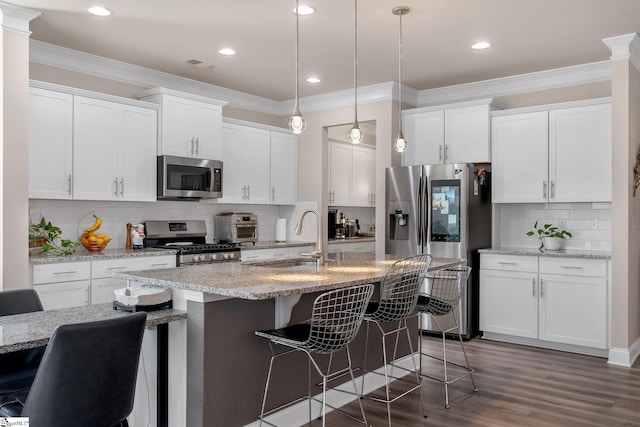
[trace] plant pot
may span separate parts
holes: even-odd
[[[543,239],[544,249],[548,251],[553,251],[560,250],[562,246],[562,243],[563,239],[556,237],[544,237]]]

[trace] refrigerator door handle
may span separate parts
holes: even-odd
[[[425,175],[422,180],[421,206],[422,212],[422,225],[421,229],[423,246],[422,251],[426,251],[428,243],[430,218],[429,220],[430,212],[429,208],[430,206],[430,200],[428,184],[428,177],[429,176]]]
[[[417,221],[416,234],[418,246],[422,247],[423,244],[422,240],[423,214],[422,209],[423,205],[422,200],[422,192],[423,178],[421,174],[419,177],[419,181],[417,192],[417,206],[418,204]]]

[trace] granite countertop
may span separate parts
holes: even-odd
[[[65,324],[80,323],[126,316],[130,313],[119,310],[114,310],[111,303],[100,304],[54,310],[50,310],[0,317],[0,354],[46,345],[57,326]],[[151,327],[170,322],[186,319],[187,315],[184,311],[169,309],[147,312],[146,327]]]
[[[315,246],[316,242],[294,241],[281,242],[271,241],[259,241],[254,244],[256,245],[248,244],[241,244],[240,246],[242,251],[246,250],[269,249],[273,248],[294,247]]]
[[[34,264],[44,264],[82,261],[136,257],[161,256],[168,255],[175,255],[177,250],[167,249],[163,249],[147,248],[138,250],[114,249],[107,249],[97,252],[90,252],[83,248],[79,247],[73,255],[53,255],[41,254],[29,256],[29,263]]]
[[[349,238],[339,239],[332,238],[328,240],[328,244],[340,244],[347,243],[368,242],[375,242],[375,237],[365,237],[359,236],[357,237],[353,237]]]
[[[333,260],[316,270],[316,263],[307,263],[299,266],[283,267],[264,266],[268,263],[274,265],[275,261],[235,262],[180,267],[171,269],[153,270],[125,273],[114,273],[115,278],[134,281],[142,284],[189,290],[242,299],[257,300],[331,290],[353,285],[378,282],[383,278],[387,268],[401,256],[385,255],[376,256],[375,253],[345,252],[340,255],[340,261]],[[466,260],[444,258],[433,260],[430,269],[434,270],[466,263]],[[289,259],[276,261],[283,264],[293,260]]]
[[[541,251],[536,248],[517,248],[508,247],[504,248],[495,248],[479,249],[479,253],[510,255],[537,256],[546,257],[584,258],[589,259],[611,259],[611,252],[603,251],[571,250],[573,249],[553,251]]]

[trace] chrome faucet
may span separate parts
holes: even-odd
[[[324,264],[325,260],[322,241],[323,237],[322,219],[320,213],[316,210],[309,209],[304,211],[299,219],[294,232],[296,235],[300,235],[302,231],[302,227],[303,221],[307,213],[313,213],[317,218],[317,228],[316,245],[316,249],[310,253],[302,253],[301,255],[313,258],[317,260],[317,268]]]

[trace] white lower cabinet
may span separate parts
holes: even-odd
[[[93,304],[108,303],[114,301],[114,290],[127,286],[126,281],[112,278],[114,272],[147,270],[165,268],[171,268],[176,266],[176,255],[160,255],[158,256],[145,256],[125,258],[116,258],[68,263],[58,263],[38,265],[32,265],[32,283],[40,298],[45,310]]]
[[[261,249],[242,249],[241,254],[241,261],[255,261],[279,259],[294,258],[298,258],[302,256],[301,254],[311,252],[313,246],[301,246],[297,247],[285,247]]]
[[[480,287],[480,328],[488,338],[526,338],[536,340],[537,344],[554,347],[556,343],[562,349],[580,351],[580,348],[607,349],[607,341],[607,261],[600,259],[585,259],[564,257],[520,256],[481,254]]]
[[[375,251],[375,242],[368,241],[366,242],[356,242],[340,243],[328,244],[327,253],[350,252],[370,252]]]
[[[45,310],[55,309],[86,305],[91,301],[89,296],[91,271],[89,261],[83,261],[81,262],[75,262],[37,265],[33,265],[32,270],[32,284],[38,295]]]

